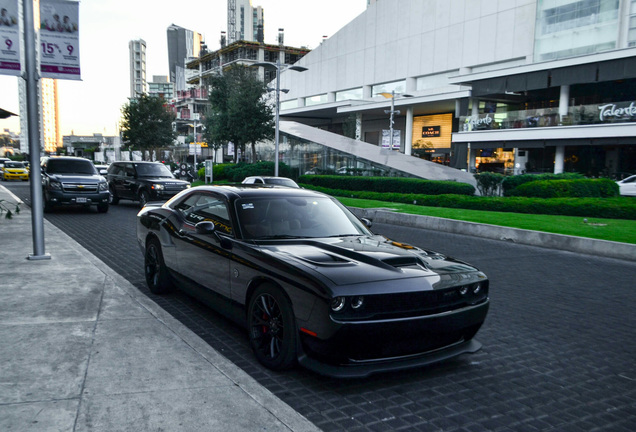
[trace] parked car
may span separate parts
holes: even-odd
[[[145,278],[151,293],[164,294],[176,287],[189,293],[246,327],[251,347],[257,359],[269,369],[284,370],[297,363],[321,374],[338,377],[363,377],[373,373],[421,366],[478,350],[482,345],[473,338],[485,320],[489,306],[489,282],[486,275],[473,266],[435,252],[392,241],[368,230],[369,221],[357,219],[347,208],[328,195],[299,188],[267,188],[244,185],[198,186],[183,192],[162,205],[149,204],[138,213],[137,240],[145,259]]]
[[[92,162],[86,159],[75,157],[52,157],[43,159],[42,172],[42,183],[44,202],[44,211],[51,211],[54,207],[62,205],[73,205],[96,206],[99,212],[107,212],[109,207],[109,195],[107,182],[96,170]]]
[[[636,196],[636,175],[633,175],[617,182],[619,187],[620,195],[625,196]]]
[[[190,187],[190,183],[183,180],[176,179],[166,166],[158,162],[148,162],[138,161],[136,162],[113,162],[108,169],[107,177],[112,204],[118,204],[120,199],[139,201],[142,207],[150,201],[165,201],[180,192]]]
[[[299,185],[291,179],[285,177],[263,176],[250,176],[245,178],[242,182],[244,184],[267,184],[271,185],[284,186],[294,188],[299,188]]]
[[[22,162],[10,161],[5,162],[1,173],[0,173],[2,180],[16,180],[29,181],[29,171]]]

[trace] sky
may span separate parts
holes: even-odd
[[[128,41],[142,38],[147,43],[147,79],[151,82],[153,75],[168,75],[167,27],[174,24],[202,34],[209,50],[218,50],[221,32],[227,30],[227,0],[82,0],[79,6],[80,55],[81,81],[62,80],[58,82],[61,135],[90,135],[97,133],[116,136],[122,108],[129,100],[129,58]],[[317,48],[325,36],[330,37],[365,10],[368,0],[252,0],[252,6],[263,6],[265,19],[265,43],[277,44],[278,28],[285,28],[285,46]],[[0,107],[16,114],[20,114],[17,77],[0,75]],[[18,117],[0,120],[0,130],[9,129],[17,134],[21,128]]]

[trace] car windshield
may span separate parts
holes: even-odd
[[[4,166],[6,167],[4,168],[24,168],[24,167],[23,163],[19,162],[5,162]]]
[[[173,178],[173,176],[169,169],[165,165],[158,163],[145,163],[147,164],[135,163],[135,167],[138,177],[162,177]]]
[[[282,185],[283,186],[298,188],[299,187],[293,180],[286,178],[269,178],[264,181],[268,184]]]
[[[301,197],[289,196],[283,198],[279,197],[247,198],[238,200],[235,205],[242,234],[245,239],[307,238],[316,238],[367,235],[372,235],[357,218],[328,197]]]
[[[87,160],[52,159],[50,159],[47,164],[46,172],[50,174],[81,174],[92,175],[96,174],[96,170],[91,162]]]

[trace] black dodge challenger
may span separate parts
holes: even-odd
[[[145,275],[150,290],[159,295],[176,287],[196,297],[226,316],[247,327],[250,344],[258,360],[268,368],[281,371],[297,363],[320,374],[339,377],[363,377],[376,372],[397,370],[424,365],[478,350],[482,346],[473,338],[486,318],[489,305],[489,282],[485,274],[468,264],[431,251],[392,241],[368,230],[369,221],[359,219],[332,197],[310,190],[248,185],[197,186],[182,192],[162,205],[149,204],[138,213],[137,239],[145,259]]]

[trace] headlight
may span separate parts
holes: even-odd
[[[186,189],[191,187],[191,184],[187,184],[185,187]]]
[[[49,187],[52,189],[58,190],[62,190],[62,188],[61,183],[60,183],[56,181],[50,181],[49,183]]]
[[[482,287],[480,283],[478,283],[474,285],[473,289],[473,293],[476,294],[480,293]]]
[[[459,288],[459,293],[463,296],[467,294],[469,290],[468,286],[463,286]]]
[[[98,190],[103,191],[107,191],[108,189],[108,184],[105,182],[100,182],[98,185]]]
[[[364,303],[364,297],[362,296],[353,296],[351,300],[351,307],[354,309],[358,309],[362,307]]]
[[[165,188],[163,184],[153,184],[152,189],[157,190],[164,190]]]
[[[331,309],[335,312],[341,311],[344,307],[346,302],[344,297],[336,297],[331,300]]]

